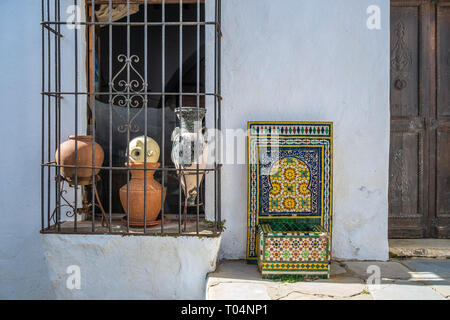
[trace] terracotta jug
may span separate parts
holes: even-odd
[[[144,170],[132,170],[137,168],[144,169],[144,163],[129,163],[129,167],[131,172],[131,178],[128,183],[129,201],[129,225],[135,227],[144,227]],[[155,170],[148,170],[146,174],[146,216],[147,226],[154,225],[159,213],[161,209],[161,196],[162,188],[161,184],[154,180],[154,176]],[[127,185],[123,185],[120,189],[119,193],[122,206],[126,213],[127,210]],[[155,169],[159,167],[161,163],[147,163],[147,169]],[[163,202],[165,199],[166,193],[164,189]]]
[[[92,136],[88,135],[77,135],[77,166],[95,166],[99,167],[102,166],[104,159],[104,152],[102,148],[98,143],[94,142],[95,156],[93,164],[92,161],[92,153],[93,149],[92,140]],[[56,163],[60,165],[75,165],[75,136],[71,135],[68,140],[60,144],[59,148],[56,150],[55,157]],[[92,179],[92,169],[88,168],[77,168],[78,185],[83,185],[90,184]],[[61,167],[61,173],[71,184],[75,184],[75,168],[67,167]],[[95,169],[95,174],[99,173],[100,169]],[[60,152],[61,160],[58,156]]]

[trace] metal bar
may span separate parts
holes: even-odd
[[[47,155],[48,161],[50,161],[51,143],[51,97],[48,97],[48,108],[47,113],[48,111],[47,118],[48,125],[47,134],[48,134],[47,141]],[[48,75],[47,84],[48,90],[51,90],[51,49],[50,36],[50,32],[51,31],[47,30],[47,42],[48,46],[47,51],[47,62],[48,64],[47,69]],[[48,176],[47,177],[47,188],[48,192],[47,197],[47,209],[48,223],[50,223],[50,194],[51,190],[50,185],[50,167],[47,172]],[[49,0],[47,0],[47,17],[50,18]]]
[[[75,170],[74,200],[75,200],[74,207],[75,207],[74,212],[74,230],[76,233],[77,229],[78,196],[78,143],[78,94],[74,95],[75,101],[75,124],[74,122],[75,128],[74,127],[75,135]],[[75,79],[75,92],[78,92],[78,29],[76,26],[74,29],[74,57],[75,61],[74,65]],[[78,5],[77,0],[74,0],[74,5],[76,9]],[[75,14],[78,14],[78,10],[75,9]],[[76,21],[78,21],[78,17],[76,17]]]
[[[196,139],[195,157],[199,157],[199,152],[198,148],[199,140],[199,129],[200,131],[202,126],[200,123],[199,115],[200,99],[199,95],[200,89],[200,26],[198,23],[196,29],[197,33],[196,34],[196,52],[197,50],[196,57],[196,91],[197,95],[196,96],[197,118],[197,124],[201,127],[197,128]],[[196,160],[196,188],[197,196],[196,201],[197,199],[196,214],[196,231],[199,235],[199,201],[200,197],[199,192],[199,162],[200,161]],[[200,20],[200,4],[199,0],[197,0],[197,22],[201,21]]]
[[[182,231],[181,226],[181,209],[182,195],[181,178],[181,170],[177,171],[178,180],[179,190],[179,199],[178,199],[179,204],[178,221],[178,232],[180,235]]]
[[[182,50],[183,46],[183,26],[181,23],[179,26],[179,92],[182,93],[183,91],[182,83],[183,65],[183,54]],[[179,191],[180,194],[179,199],[179,218],[180,234],[181,232],[181,180],[180,178]],[[182,0],[179,0],[179,22],[183,22],[183,11]],[[180,130],[181,128],[181,124],[182,112],[181,112],[183,96],[179,94],[180,121]],[[181,133],[179,136],[179,145],[181,148]],[[184,170],[178,174],[183,175],[184,174]],[[185,186],[185,191],[187,186],[184,178]],[[178,153],[178,158],[180,161],[180,157]],[[182,165],[180,162],[179,167],[180,165],[180,169]],[[185,206],[184,210],[188,210]],[[184,205],[186,206],[186,200]],[[187,197],[185,193],[185,198]],[[184,221],[185,226],[186,221]]]
[[[46,95],[51,97],[60,98],[58,99],[63,99],[63,96],[61,94],[55,93],[51,93],[45,92],[45,90],[40,94]]]
[[[162,137],[161,141],[162,147],[162,156],[161,160],[163,172],[162,170],[162,178],[161,207],[161,234],[165,233],[164,232],[164,217],[165,211],[164,204],[165,182],[165,121],[165,95],[162,95],[161,99],[162,101]],[[162,32],[161,37],[162,37],[161,42],[161,52],[162,58],[161,56],[162,61],[161,66],[162,70],[161,81],[161,91],[165,93],[165,22],[165,0],[162,0],[162,10],[161,15],[162,13],[161,19],[162,23],[161,32]]]
[[[151,96],[162,96],[160,95],[167,96],[198,96],[196,95],[203,96],[214,96],[217,98],[221,99],[223,98],[217,95],[218,94],[210,93],[202,93],[196,94],[198,93],[180,92],[149,92],[145,93],[143,92],[139,94]],[[62,95],[92,95],[90,94],[99,95],[109,95],[109,92],[69,92],[58,92],[48,91],[44,91],[40,93],[42,94],[51,96]],[[117,91],[116,94],[125,94],[128,92]],[[130,91],[130,93],[135,93],[137,92]]]
[[[95,163],[95,133],[96,129],[95,122],[95,95],[91,94],[90,98],[91,102],[92,124],[91,131],[92,129],[92,167]],[[96,64],[96,45],[95,30],[95,26],[92,26],[92,62],[93,66],[92,71],[91,86],[95,92],[95,86]],[[92,197],[92,232],[95,232],[95,193],[96,183],[95,170],[96,169],[92,168],[92,191],[91,189]],[[95,0],[91,0],[91,4],[92,8],[91,17],[92,22],[95,22]]]
[[[91,169],[103,169],[110,170],[108,169],[119,170],[127,170],[127,168],[125,167],[119,167],[111,166],[113,167],[105,166],[89,166],[63,165],[59,165],[51,161],[40,165],[47,167],[53,167],[57,166],[65,168]],[[145,169],[148,171],[150,170],[153,171],[176,171],[180,170],[174,167],[167,167],[163,168],[159,167],[161,168],[149,168]],[[200,171],[213,171],[219,169],[217,168],[207,168],[203,169],[200,169]],[[194,172],[191,174],[196,174],[194,173],[198,170],[196,169],[183,169],[183,171],[188,172]],[[134,168],[131,170],[145,170],[144,168]],[[188,175],[190,174],[185,174]]]
[[[127,67],[127,122],[128,124],[130,120],[130,100],[129,102],[130,94],[130,65],[128,62]],[[130,215],[129,212],[129,185],[130,177],[129,162],[128,158],[127,165],[127,186],[126,191],[127,191],[126,195],[127,203],[127,232],[129,232]],[[130,24],[129,5],[129,0],[127,0],[127,55],[127,59],[130,59]],[[129,154],[130,132],[130,130],[127,130],[127,155]]]
[[[109,28],[109,83],[109,142],[109,167],[112,167],[112,150],[113,146],[112,141],[112,106],[113,108],[112,101],[112,43],[113,39],[112,35],[112,26],[110,23]],[[108,191],[109,197],[108,199],[109,203],[109,232],[113,231],[111,226],[112,222],[112,169],[109,169],[109,193]],[[112,0],[109,0],[109,22],[112,23]]]
[[[213,232],[216,233],[217,231],[217,173],[218,172],[214,171],[214,215]],[[217,71],[216,67],[217,63],[217,32],[214,33],[214,77],[213,75],[214,83],[214,93],[218,92],[217,91]],[[214,136],[214,168],[216,168],[217,162],[217,142],[218,138],[216,133]],[[217,101],[214,97],[214,129],[217,134]],[[217,20],[217,0],[215,0],[215,20]]]
[[[159,237],[164,236],[176,236],[180,234],[178,233],[167,233],[163,234],[159,233],[151,233],[125,232],[110,232],[112,233],[107,233],[112,235],[131,236],[155,236]],[[106,233],[97,231],[95,232],[79,232],[67,231],[55,232],[54,230],[50,229],[46,229],[40,233],[44,234],[70,234],[93,235],[103,235]],[[214,238],[218,236],[218,234],[206,234],[206,233],[201,235],[202,237],[209,238]],[[198,237],[197,233],[192,234],[188,233],[183,233],[183,236],[190,237]]]
[[[59,146],[61,142],[61,106],[59,97],[57,96],[55,99],[55,112],[56,110],[55,119],[56,124],[55,141],[55,147],[58,151],[58,159],[61,159],[61,154]],[[61,69],[60,48],[60,37],[55,37],[55,89],[60,91],[61,87],[60,80],[61,82],[61,74],[60,67]],[[61,221],[60,196],[59,190],[61,186],[60,175],[60,167],[55,168],[56,180],[56,186],[55,190],[57,207],[57,212],[58,220]],[[59,22],[59,1],[55,0],[55,17]],[[57,30],[60,31],[60,25],[57,25]],[[60,226],[58,223],[58,229]]]
[[[214,199],[215,208],[214,209],[214,226],[213,228],[214,232],[217,232],[218,223],[220,223],[218,209],[218,202],[219,192],[218,194],[219,186],[219,175],[217,171],[214,171],[214,182],[215,186]],[[217,30],[214,34],[214,93],[216,94],[218,90],[218,83],[217,79],[218,75],[217,65],[218,59],[218,35]],[[217,163],[219,155],[219,139],[218,135],[215,135],[215,152],[214,167],[217,168]],[[217,100],[218,99],[214,98],[214,119],[216,132],[218,132],[218,105]],[[215,20],[218,21],[218,11],[219,1],[217,0],[215,2]]]
[[[43,164],[45,160],[45,101],[45,97],[42,93],[41,99],[42,97],[42,101],[41,130],[41,164]],[[45,205],[44,201],[45,187],[44,179],[45,173],[45,167],[41,166],[41,230],[44,230],[45,222]],[[41,86],[43,92],[45,89],[45,34],[43,26],[41,29],[42,55],[41,60],[42,58],[41,67],[42,76],[42,81]],[[41,0],[41,19],[44,20],[44,0]]]
[[[83,22],[81,21],[76,24],[83,25],[96,25],[103,26],[107,25],[120,26],[142,26],[146,25],[150,27],[164,26],[194,26],[198,24],[203,25],[215,25],[217,29],[220,26],[215,22],[210,21],[198,22],[191,22],[187,21],[179,22],[140,22],[136,21],[128,23],[129,22],[91,22],[87,21]],[[50,25],[54,25],[61,24],[59,25],[69,24],[73,24],[73,22],[57,21],[44,21],[40,23],[47,26]]]
[[[52,28],[47,24],[45,23],[41,23],[43,27],[47,29],[49,31],[60,37],[64,37],[61,33]],[[55,23],[55,25],[61,25],[61,23]],[[56,8],[56,4],[55,2],[55,6]]]
[[[147,96],[144,96],[144,121],[145,119],[144,128],[144,137],[145,135],[144,144],[144,155],[145,153],[144,160],[144,233],[146,233],[147,229],[146,225],[147,221],[147,178],[147,140],[148,130],[147,126],[148,108]],[[144,27],[144,82],[143,86],[146,93],[148,88],[147,86],[148,80],[147,74],[148,70],[147,59],[148,59],[147,48],[148,43],[147,42],[147,24]],[[147,0],[145,0],[144,5],[144,19],[147,23]],[[163,153],[164,151],[164,145],[163,147]]]
[[[221,39],[222,35],[220,27],[217,29],[218,45],[218,56],[217,67],[218,69],[217,82],[218,80],[217,91],[219,97],[221,94]],[[218,217],[220,225],[222,224],[221,214],[221,164],[218,171],[218,194],[217,192],[218,200],[218,205],[217,203],[218,211]],[[218,131],[221,132],[221,99],[218,99]],[[221,22],[221,0],[217,0],[218,2],[218,14],[217,21],[220,26]],[[221,151],[222,153],[221,144],[221,140],[219,140],[219,161],[221,158]]]

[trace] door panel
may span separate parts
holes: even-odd
[[[390,158],[389,203],[389,238],[422,238],[427,237],[450,238],[450,0],[404,0],[391,2],[391,135]]]
[[[437,118],[446,117],[450,117],[450,3],[445,6],[441,4],[436,8],[437,12],[437,43],[438,53],[437,66],[439,77],[438,75],[437,100]]]
[[[419,55],[418,47],[419,17],[419,7],[393,7],[391,11],[391,86],[391,98],[393,102],[391,106],[391,116],[396,117],[414,117],[419,116],[419,97],[418,93],[419,81],[419,71],[417,67]]]
[[[426,127],[426,116],[429,108],[426,102],[428,98],[427,91],[429,87],[429,70],[424,62],[428,60],[428,52],[424,49],[424,44],[430,42],[429,33],[423,33],[428,28],[425,17],[429,17],[429,4],[418,1],[410,2],[403,1],[399,3],[392,3],[391,10],[391,65],[390,96],[391,128],[389,202],[389,238],[421,238],[426,236],[428,219],[427,158],[424,154],[428,147]]]
[[[439,130],[437,133],[437,168],[436,173],[438,178],[437,181],[436,195],[437,197],[437,217],[447,218],[450,217],[450,153],[448,152],[450,149],[450,130]]]
[[[432,231],[434,237],[443,238],[450,238],[450,2],[443,2],[436,5],[436,27],[437,39],[436,43],[437,53],[437,98],[436,113],[432,115],[432,126],[433,134],[436,138],[436,167],[435,172],[436,176],[435,213]]]
[[[391,151],[394,153],[391,159],[390,165],[392,169],[391,174],[391,182],[389,192],[391,196],[391,209],[393,213],[399,213],[398,216],[415,216],[419,210],[418,205],[419,201],[418,197],[419,191],[419,181],[417,173],[419,169],[419,164],[420,160],[418,156],[419,134],[417,133],[391,132]]]

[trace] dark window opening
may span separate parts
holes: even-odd
[[[183,26],[182,35],[183,40],[182,47],[182,91],[180,91],[179,81],[180,31],[178,26],[166,26],[165,35],[165,75],[166,83],[163,91],[162,84],[162,26],[152,26],[147,29],[147,60],[148,92],[187,93],[195,93],[197,76],[197,26]],[[113,147],[112,154],[113,166],[123,166],[126,161],[127,135],[122,126],[126,121],[127,106],[122,106],[124,97],[113,97]],[[109,28],[105,26],[98,28],[97,46],[96,92],[109,92]],[[122,89],[120,83],[127,80],[126,69],[121,70],[125,63],[117,58],[127,53],[127,28],[123,26],[112,26],[112,72],[115,88]],[[135,83],[134,92],[142,89],[144,70],[144,26],[130,26],[130,55],[138,57],[130,72],[130,83]],[[102,146],[106,156],[109,154],[109,95],[96,95],[96,142]],[[165,104],[165,166],[173,166],[170,153],[172,147],[171,134],[178,124],[174,109],[180,105],[180,95],[166,95]],[[148,96],[147,123],[147,135],[157,141],[160,146],[162,142],[162,127],[161,118],[162,96]],[[165,207],[166,213],[178,213],[179,191],[178,175],[174,170],[167,173],[165,184],[167,188]],[[136,105],[131,109],[132,117],[137,117],[131,124],[130,140],[138,136],[144,135],[143,99],[137,96],[133,101]],[[109,208],[109,171],[100,171],[101,180],[97,185],[100,198],[107,212]],[[200,26],[200,92],[205,93],[205,42],[204,26]],[[127,183],[127,174],[123,171],[113,171],[112,195],[117,194],[120,188]],[[152,22],[162,21],[162,5],[147,5],[147,21]],[[170,22],[177,22],[180,15],[178,4],[167,4],[165,10],[165,21]],[[197,21],[197,5],[188,4],[183,6],[183,21]],[[113,196],[111,212],[123,215],[124,211],[119,198]],[[144,6],[141,5],[138,12],[130,16],[130,22],[144,21]],[[197,106],[196,96],[182,96],[182,106]],[[205,183],[200,184],[200,202],[204,197]],[[204,21],[204,4],[200,4],[201,20]],[[196,207],[188,207],[188,214],[196,214]],[[161,183],[161,172],[156,172],[155,179]],[[200,97],[200,107],[204,107],[204,97]],[[204,206],[200,206],[200,214],[204,215]],[[126,16],[117,22],[127,22]]]

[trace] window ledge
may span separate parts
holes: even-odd
[[[58,229],[55,224],[40,231],[43,234],[78,234],[87,235],[91,234],[102,235],[108,234],[125,236],[161,236],[178,237],[182,236],[205,237],[219,237],[222,231],[217,228],[214,230],[213,222],[208,221],[203,217],[199,218],[198,233],[196,227],[196,216],[188,216],[186,224],[186,230],[180,232],[180,224],[178,215],[172,214],[165,214],[164,233],[161,233],[161,225],[147,227],[144,234],[144,228],[134,228],[130,226],[129,231],[127,231],[127,226],[122,224],[122,221],[120,217],[113,217],[111,225],[111,231],[108,226],[102,226],[100,219],[96,219],[94,226],[94,231],[92,231],[92,220],[87,220],[77,221],[77,228],[74,227],[74,221],[62,221]],[[183,222],[181,222],[181,228],[183,228]]]

